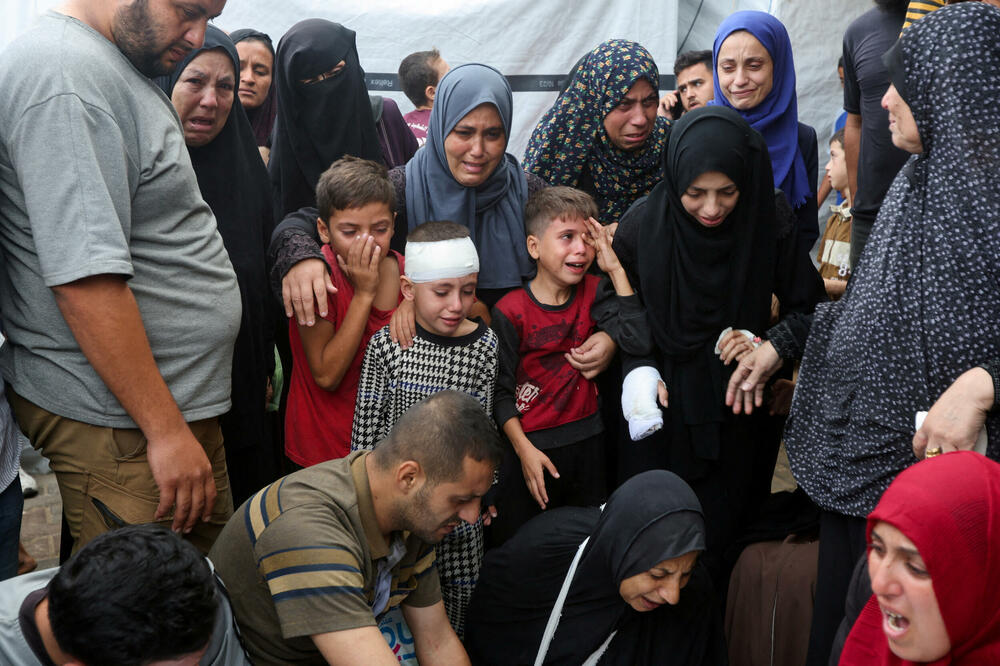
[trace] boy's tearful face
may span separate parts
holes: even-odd
[[[415,317],[418,324],[429,332],[445,337],[452,337],[459,334],[459,330],[474,304],[478,273],[474,273],[463,277],[443,279],[422,283],[414,283],[403,277],[402,292],[405,298],[413,300]]]
[[[355,239],[366,234],[372,237],[375,243],[380,249],[380,257],[384,260],[389,254],[390,241],[393,235],[395,214],[390,211],[388,204],[380,202],[373,202],[357,208],[349,208],[342,210],[334,210],[326,221],[319,217],[317,226],[321,242],[329,244],[336,254],[347,261],[350,248]]]
[[[550,222],[539,238],[533,235],[528,236],[528,251],[536,261],[539,273],[544,272],[556,285],[567,286],[578,284],[584,277],[595,256],[595,250],[586,241],[589,231],[583,218],[576,217],[566,219],[557,217]]]

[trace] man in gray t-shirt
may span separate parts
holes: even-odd
[[[226,0],[142,1],[72,0],[58,13],[50,12],[0,56],[0,236],[4,265],[0,280],[0,301],[9,340],[0,358],[0,364],[19,425],[50,460],[59,480],[65,513],[78,547],[101,531],[117,525],[164,520],[206,549],[232,509],[217,417],[229,410],[232,353],[242,307],[235,275],[211,211],[202,198],[176,113],[169,101],[148,77],[168,73],[190,50],[201,45],[207,20],[221,12]]]

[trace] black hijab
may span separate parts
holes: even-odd
[[[565,507],[549,510],[525,524],[508,542],[486,554],[468,614],[466,644],[474,664],[533,664],[552,608],[570,565],[583,539],[590,537],[575,574],[545,664],[579,664],[600,647],[612,632],[640,619],[618,593],[622,580],[646,571],[662,561],[705,549],[705,528],[700,505],[693,491],[676,474],[658,469],[634,476],[613,493],[603,511],[595,508]],[[661,620],[649,624],[677,658],[685,654],[694,631],[684,618],[701,617],[702,602],[706,599],[705,579],[699,573],[683,591],[678,605],[640,614]],[[640,641],[634,632],[627,632],[632,638],[626,642],[614,641],[605,656],[607,663],[646,663],[632,651]],[[685,661],[658,660],[651,663],[689,663]]]
[[[227,454],[237,451],[246,456],[247,450],[267,446],[264,407],[267,378],[273,366],[273,308],[269,294],[265,264],[266,250],[273,227],[272,210],[267,175],[246,116],[234,89],[232,107],[225,125],[215,139],[201,147],[189,147],[189,152],[202,195],[212,210],[239,283],[242,303],[241,327],[234,348],[232,380],[232,409],[221,419]],[[221,49],[233,60],[235,81],[239,75],[239,59],[234,44],[224,32],[212,25],[207,25],[204,46],[191,52],[168,77],[160,77],[155,81],[169,97],[191,62],[206,50]],[[234,496],[240,482],[237,474],[233,474]]]
[[[280,219],[304,206],[315,206],[315,187],[321,174],[337,159],[349,155],[381,162],[380,150],[364,78],[355,43],[355,32],[339,24],[322,19],[308,19],[295,24],[280,40],[277,48],[274,78],[280,111],[276,121],[272,151],[268,168],[275,193],[275,218]],[[331,71],[342,59],[346,65],[338,74],[310,83],[302,83]]]
[[[729,372],[714,353],[716,340],[725,328],[746,329],[761,335],[769,323],[771,296],[776,284],[777,229],[774,188],[769,155],[764,139],[735,111],[718,105],[689,111],[674,125],[668,142],[663,180],[651,191],[640,218],[634,209],[624,216],[614,246],[635,242],[635,265],[626,267],[633,276],[650,321],[665,383],[671,392],[673,469],[688,475],[695,459],[716,460],[721,450],[721,427],[727,417],[723,393]],[[680,197],[697,177],[706,172],[720,172],[730,177],[740,192],[735,207],[721,224],[709,229],[685,211]]]
[[[668,355],[687,359],[710,343],[713,348],[720,332],[729,325],[762,333],[770,310],[775,250],[774,193],[767,148],[761,136],[732,109],[711,106],[687,113],[674,125],[668,144],[663,181],[650,193],[637,254],[641,294],[652,320],[658,348]],[[707,172],[722,172],[739,187],[737,206],[719,226],[708,229],[685,211],[680,198],[694,179]]]
[[[253,131],[258,146],[265,146],[269,144],[277,112],[277,103],[275,91],[274,78],[275,53],[272,40],[267,34],[248,28],[232,31],[229,36],[234,44],[247,40],[256,41],[265,45],[272,55],[272,81],[267,95],[261,105],[253,109],[244,108]]]

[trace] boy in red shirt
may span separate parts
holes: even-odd
[[[549,506],[598,506],[606,499],[604,429],[598,407],[598,393],[595,381],[570,365],[567,356],[594,332],[596,323],[590,312],[600,278],[587,272],[597,252],[600,267],[607,272],[620,298],[633,294],[627,279],[610,246],[610,235],[594,220],[598,210],[591,196],[578,190],[562,186],[543,189],[528,199],[525,215],[528,251],[537,262],[537,275],[528,284],[505,295],[493,308],[492,325],[498,337],[500,362],[495,395],[495,419],[511,444],[501,465],[496,504],[499,515],[493,520],[491,540],[497,546],[508,538],[525,522]]]
[[[317,319],[314,326],[299,325],[293,318],[289,329],[293,366],[285,425],[286,456],[297,465],[306,466],[347,455],[350,451],[351,429],[361,365],[368,342],[373,334],[388,323],[401,298],[399,277],[403,270],[403,256],[389,248],[395,221],[395,192],[384,167],[374,162],[348,156],[334,162],[321,176],[317,184],[318,230],[336,293],[329,296],[328,316]]]

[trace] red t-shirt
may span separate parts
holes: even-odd
[[[596,382],[587,379],[565,359],[565,354],[584,343],[595,329],[596,323],[590,311],[599,281],[598,276],[586,275],[581,283],[575,286],[571,299],[562,306],[545,306],[536,301],[526,288],[515,289],[504,296],[495,306],[493,325],[500,341],[500,366],[496,395],[497,423],[502,425],[509,417],[519,414],[522,428],[526,433],[557,427],[594,415],[598,410]]]
[[[357,353],[336,390],[327,391],[315,383],[301,341],[296,320],[289,320],[289,333],[293,362],[285,421],[285,452],[290,459],[299,465],[308,466],[321,462],[346,456],[350,451],[352,423],[362,362],[369,340],[376,331],[388,324],[394,310],[380,310],[373,307],[370,311]],[[331,279],[338,292],[328,295],[328,315],[324,318],[333,324],[336,329],[343,320],[354,294],[353,286],[339,267],[334,254],[327,244],[321,250],[331,270]],[[404,257],[391,249],[389,254],[397,260],[401,275],[404,270]]]

